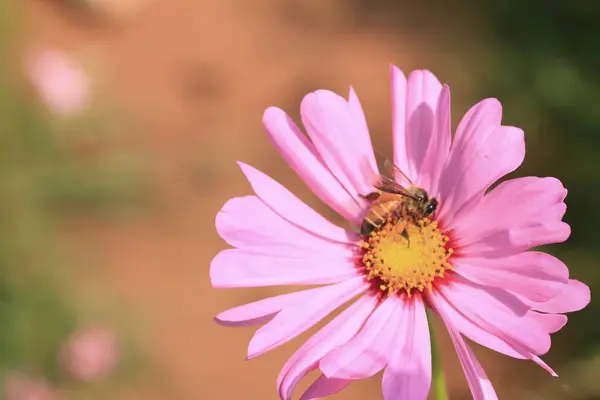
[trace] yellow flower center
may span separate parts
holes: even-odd
[[[374,280],[379,284],[379,289],[389,295],[405,291],[410,298],[413,289],[422,291],[426,288],[431,290],[432,284],[436,278],[444,278],[444,272],[454,270],[449,262],[453,249],[447,246],[449,238],[440,231],[438,223],[426,217],[415,223],[404,221],[395,216],[389,218],[381,227],[375,230],[360,243],[362,250],[362,262],[365,268],[368,280]]]

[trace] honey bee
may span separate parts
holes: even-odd
[[[371,206],[366,215],[362,223],[361,230],[361,235],[365,236],[370,234],[374,230],[380,227],[385,223],[389,216],[395,215],[405,220],[409,220],[415,224],[421,219],[429,216],[435,212],[439,203],[436,198],[430,197],[426,190],[413,184],[407,176],[397,167],[388,161],[386,161],[385,166],[390,172],[390,176],[397,176],[397,174],[404,176],[409,183],[409,187],[404,187],[394,179],[387,176],[381,175],[377,176],[373,186],[377,190],[363,197],[372,201]],[[404,234],[410,246],[408,235],[404,230]]]

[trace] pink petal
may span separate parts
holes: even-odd
[[[220,236],[232,246],[257,253],[287,256],[303,256],[309,253],[348,256],[348,250],[354,245],[347,245],[337,241],[333,241],[312,233],[284,219],[265,203],[255,196],[233,198],[228,201],[217,214],[216,221],[216,227]]]
[[[459,246],[463,255],[468,256],[501,257],[526,251],[530,249],[543,245],[565,242],[570,235],[571,231],[569,225],[563,222],[541,222],[528,225],[516,226],[504,231],[489,232],[489,234],[480,236],[477,242],[462,246],[459,240]]]
[[[320,362],[319,366],[324,375],[330,378],[360,379],[372,376],[381,370],[388,362],[389,351],[396,335],[401,316],[402,302],[395,295],[384,300],[371,315],[360,332],[353,338],[346,343],[327,354]]]
[[[487,287],[466,280],[458,276],[454,276],[453,280],[446,284],[440,286],[438,290],[453,306],[469,319],[482,328],[510,344],[516,350],[525,356],[528,352],[538,355],[546,353],[549,349],[551,344],[549,334],[533,321],[525,317],[530,308],[513,295],[499,288]]]
[[[530,359],[547,371],[550,375],[554,377],[558,377],[558,374],[549,366],[541,359],[537,356],[532,354],[530,354]]]
[[[562,205],[567,194],[562,182],[555,178],[539,178],[535,176],[529,176],[521,178],[510,179],[501,183],[486,195],[481,203],[476,207],[456,221],[465,230],[469,230],[476,234],[482,233],[492,228],[513,226],[522,221],[531,219],[534,221],[547,220],[549,216],[546,212],[550,210],[557,218],[552,218],[560,221],[564,212]],[[505,208],[511,212],[498,213],[497,210]]]
[[[402,330],[397,336],[395,344],[390,349],[390,361],[383,375],[382,388],[385,400],[403,400],[426,399],[430,389],[432,375],[431,366],[431,347],[428,323],[423,302],[417,299],[406,304],[403,318],[401,322]]]
[[[299,302],[306,297],[306,293],[313,289],[296,292],[275,296],[250,303],[227,310],[219,314],[215,319],[218,323],[228,326],[250,326],[264,323],[270,319],[287,305]]]
[[[392,105],[393,148],[393,154],[394,164],[400,168],[410,179],[414,181],[416,177],[413,173],[411,164],[409,162],[407,142],[407,122],[408,122],[406,105],[407,101],[407,81],[405,76],[400,69],[392,65],[390,70],[392,91],[391,101]],[[409,183],[401,176],[394,177],[401,183],[405,185]]]
[[[296,385],[308,372],[316,368],[319,361],[333,349],[345,343],[353,337],[363,325],[366,320],[377,305],[378,300],[375,296],[364,295],[314,335],[287,361],[279,375],[277,383],[280,398],[287,400],[291,399]],[[323,384],[336,381],[335,379],[329,380],[325,378]]]
[[[490,381],[470,348],[465,342],[458,331],[452,326],[451,322],[444,320],[451,339],[454,345],[460,362],[465,375],[474,400],[490,400],[497,399],[497,396]]]
[[[495,127],[500,126],[502,117],[502,105],[496,98],[487,98],[471,107],[461,120],[457,128],[452,152],[463,152],[468,145],[470,141],[475,140],[474,136],[479,135],[489,127]]]
[[[591,293],[589,287],[583,283],[577,280],[569,279],[568,284],[564,288],[562,292],[551,300],[543,303],[529,303],[536,310],[548,313],[565,313],[578,311],[586,307],[591,302]]]
[[[498,352],[514,358],[523,359],[528,358],[518,352],[505,341],[495,335],[480,327],[451,305],[446,298],[434,290],[428,297],[429,303],[432,307],[443,319],[449,323],[462,334],[474,342]]]
[[[495,99],[490,98],[482,101],[472,107],[465,115],[459,123],[453,143],[450,152],[447,164],[442,173],[439,185],[439,196],[443,204],[453,199],[456,183],[463,177],[455,173],[465,168],[468,161],[477,150],[473,144],[479,143],[488,130],[500,126],[502,111],[501,104]],[[453,214],[455,208],[458,208],[462,204],[458,204],[457,207],[453,205],[452,207],[444,205],[445,212]]]
[[[451,109],[450,90],[448,86],[444,85],[439,96],[436,108],[436,112],[432,135],[419,176],[419,183],[433,196],[437,196],[438,183],[449,154],[451,141]]]
[[[436,312],[443,318],[445,322],[450,324],[462,334],[475,342],[498,352],[517,359],[530,359],[545,369],[554,376],[556,375],[552,369],[543,362],[540,358],[528,351],[521,349],[519,344],[509,339],[504,340],[493,333],[479,326],[456,309],[439,293],[433,292],[428,297],[429,303]],[[550,320],[542,322],[530,311],[524,316],[530,323],[537,324],[539,329],[552,334],[552,330],[557,325],[552,325]],[[515,344],[520,349],[517,349],[511,344]]]
[[[449,335],[453,343],[472,395],[474,400],[487,400],[484,392],[484,388],[481,382],[482,380],[478,373],[477,368],[471,356],[470,350],[458,332],[447,325]]]
[[[525,222],[532,221],[537,222],[550,219],[556,221],[560,221],[564,213],[564,202],[567,192],[560,180],[550,177],[543,178],[531,176],[507,180],[501,183],[487,194],[482,201],[468,213],[456,219],[457,226],[475,236],[483,233],[491,229],[507,228]],[[506,210],[506,212],[499,212],[499,210]]]
[[[567,223],[561,222],[547,222],[545,223],[533,224],[529,226],[518,229],[510,229],[508,233],[508,239],[505,243],[504,239],[500,242],[504,244],[505,249],[508,247],[524,250],[543,245],[549,244],[560,243],[566,241],[570,235],[571,231],[570,227]],[[494,247],[499,245],[497,240]]]
[[[353,196],[358,199],[360,194],[365,195],[373,191],[372,183],[374,177],[378,172],[372,169],[374,156],[372,147],[366,147],[365,135],[369,135],[357,121],[359,118],[344,98],[330,91],[324,90],[318,90],[305,96],[301,104],[301,117],[308,134],[325,163],[331,171]]]
[[[532,311],[528,315],[528,317],[533,319],[539,324],[549,333],[556,333],[566,325],[568,319],[567,316],[560,314],[545,314]]]
[[[410,165],[411,176],[415,178],[422,185],[420,178],[423,162],[433,134],[434,128],[434,121],[438,99],[442,86],[434,74],[426,70],[415,70],[409,75],[407,87],[407,101],[406,140],[407,155]]]
[[[248,358],[253,358],[287,342],[307,330],[327,315],[342,305],[369,288],[369,283],[364,281],[364,277],[360,276],[340,283],[305,291],[303,296],[298,301],[288,305],[267,324],[260,328],[251,339],[248,350]]]
[[[357,237],[343,229],[333,224],[304,203],[282,185],[258,170],[244,163],[238,162],[257,196],[278,214],[290,222],[308,231],[324,237],[331,240],[346,243],[352,243],[356,242]]]
[[[348,386],[353,380],[332,378],[328,378],[324,375],[320,375],[315,381],[305,392],[301,397],[300,400],[314,400],[323,398],[328,397],[342,390]]]
[[[462,210],[470,211],[473,205],[479,202],[488,188],[500,178],[518,168],[524,159],[525,153],[524,133],[520,128],[502,126],[500,127],[490,127],[472,138],[465,147],[463,152],[459,154],[451,152],[449,163],[442,176],[442,180],[450,179],[454,183],[450,191],[447,187],[440,191],[441,205],[439,216],[448,226],[453,226],[453,219],[460,215]]]
[[[560,222],[566,209],[564,201],[567,192],[560,181],[554,178],[548,178],[527,177],[505,181],[487,194],[479,204],[455,219],[456,238],[460,245],[463,254],[480,254],[485,253],[503,255],[522,251],[538,244],[565,240],[570,231],[568,225]]]
[[[472,350],[459,335],[459,339],[462,340],[468,352],[470,360],[469,364],[473,366],[475,370],[475,374],[474,374],[477,378],[478,382],[471,385],[470,386],[472,393],[474,385],[480,386],[482,390],[483,394],[483,398],[486,400],[498,400],[498,397],[492,384]]]
[[[237,249],[228,249],[221,252],[212,260],[210,270],[211,284],[216,288],[250,287],[280,285],[303,285],[336,283],[357,276],[357,271],[350,250],[347,258],[338,258],[308,254],[301,258],[264,255]]]
[[[546,253],[532,251],[501,258],[458,258],[455,262],[456,272],[470,280],[483,285],[498,287],[512,292],[533,301],[544,302],[559,294],[567,284],[569,272],[567,267],[558,259]]]
[[[357,147],[361,149],[373,149],[370,135],[366,119],[360,102],[356,93],[352,87],[350,87],[348,102],[351,113],[355,118],[356,127],[358,134],[353,138],[357,143]],[[378,173],[378,168],[375,156],[373,151],[367,151],[363,153],[368,163],[368,172],[373,175]]]
[[[270,106],[263,115],[263,122],[272,142],[291,167],[302,179],[313,192],[324,202],[339,214],[349,221],[357,225],[361,224],[363,211],[368,205],[362,199],[358,199],[349,193],[323,162],[312,143],[308,139],[298,128],[294,122],[280,109]]]

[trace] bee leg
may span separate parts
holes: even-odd
[[[400,235],[405,238],[407,241],[407,247],[410,248],[410,238],[407,230],[405,228]]]
[[[365,220],[362,224],[361,227],[360,234],[363,236],[368,236],[374,229],[374,225],[369,222]]]
[[[418,228],[421,233],[423,228],[423,227],[421,223],[418,220],[415,224],[417,228]]]
[[[366,195],[360,194],[358,195],[366,200],[373,201],[380,197],[380,193],[378,192],[373,192]]]

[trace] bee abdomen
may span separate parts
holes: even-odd
[[[381,202],[374,204],[368,212],[363,221],[361,227],[361,235],[365,236],[370,234],[374,230],[378,228],[385,223],[386,219],[395,212],[396,209],[399,204],[394,201],[388,201],[386,202]]]

